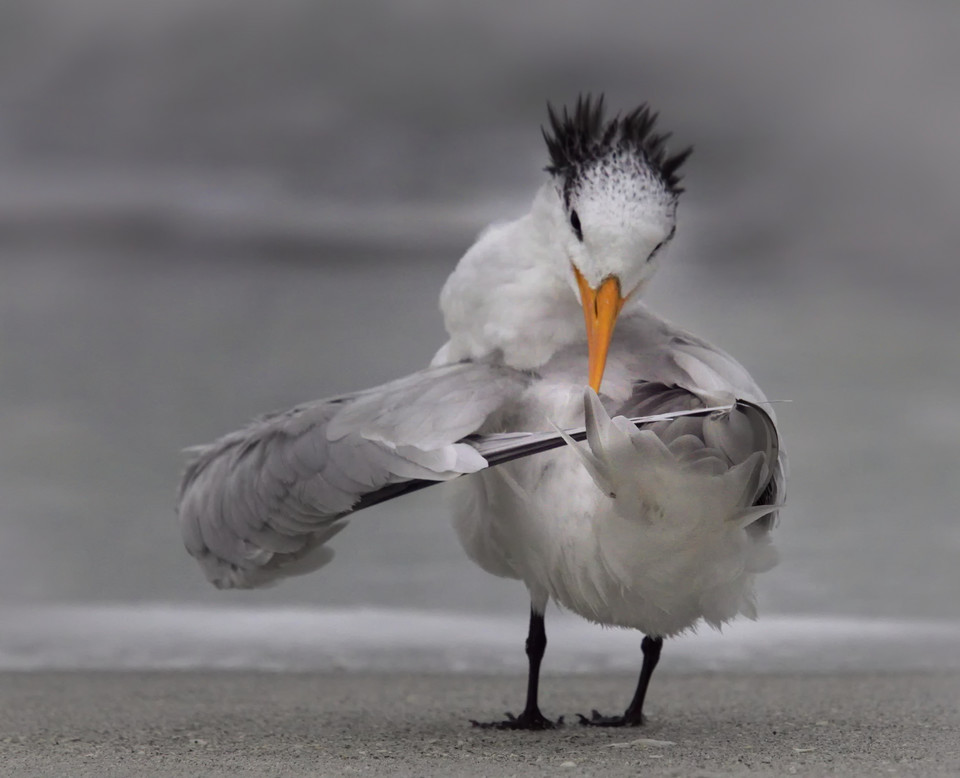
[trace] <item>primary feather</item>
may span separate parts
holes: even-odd
[[[206,446],[195,447],[180,488],[179,520],[188,551],[200,561],[209,580],[219,587],[257,587],[281,576],[306,573],[328,562],[333,554],[324,544],[346,524],[343,519],[364,497],[390,486],[415,479],[442,481],[486,467],[485,459],[461,439],[478,429],[492,412],[520,389],[526,380],[522,373],[488,363],[464,363],[425,370],[371,390],[301,405],[283,413],[268,415]]]

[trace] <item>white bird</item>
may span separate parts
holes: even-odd
[[[570,112],[549,110],[549,175],[525,217],[488,228],[459,262],[439,298],[449,337],[429,368],[374,389],[307,404],[262,419],[207,446],[196,447],[180,488],[179,518],[185,544],[217,587],[251,587],[316,569],[332,558],[327,541],[344,527],[349,512],[431,482],[461,477],[455,489],[454,526],[470,559],[494,575],[522,580],[531,597],[527,702],[521,715],[481,726],[533,729],[555,726],[537,707],[539,670],[546,644],[543,615],[549,600],[601,625],[642,630],[643,665],[634,699],[621,716],[580,718],[585,725],[641,725],[644,696],[664,639],[702,621],[717,627],[740,614],[755,617],[753,577],[777,563],[769,535],[784,494],[785,472],[772,412],[757,407],[767,401],[748,373],[731,356],[655,315],[639,299],[675,229],[680,167],[691,149],[670,156],[646,105],[622,117],[604,118],[603,101],[585,98]],[[522,435],[585,426],[588,443],[541,451],[550,435]],[[637,427],[622,417],[665,416]]]

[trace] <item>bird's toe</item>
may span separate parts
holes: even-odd
[[[632,714],[626,713],[622,715],[612,716],[606,716],[601,714],[595,709],[593,709],[589,718],[581,714],[577,714],[579,722],[582,726],[604,727],[632,727],[641,726],[646,723],[646,717],[641,714]]]
[[[481,722],[471,719],[471,724],[475,727],[483,729],[516,730],[531,730],[531,731],[552,729],[563,726],[563,716],[559,717],[555,722],[548,719],[542,715],[538,709],[533,711],[525,711],[518,716],[515,716],[509,712],[505,713],[506,719],[501,721],[487,722]]]

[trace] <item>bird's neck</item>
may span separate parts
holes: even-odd
[[[568,278],[569,268],[557,239],[559,206],[554,188],[548,183],[538,193],[529,214],[515,221],[491,226],[466,253],[448,279],[441,294],[440,303],[450,341],[435,358],[434,363],[491,357],[502,359],[505,364],[520,369],[534,369],[544,364],[561,348],[586,339],[580,304]]]

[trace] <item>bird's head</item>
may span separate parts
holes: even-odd
[[[626,300],[640,289],[654,271],[658,252],[669,242],[675,232],[677,199],[681,191],[678,169],[693,149],[689,148],[670,156],[665,146],[668,136],[654,133],[656,116],[645,104],[630,113],[607,120],[604,116],[602,96],[595,101],[588,97],[579,99],[572,114],[565,109],[560,114],[548,106],[550,128],[543,131],[551,159],[548,169],[556,188],[558,208],[556,223],[565,266],[561,269],[583,305],[589,348],[589,385],[598,392],[617,316]]]

